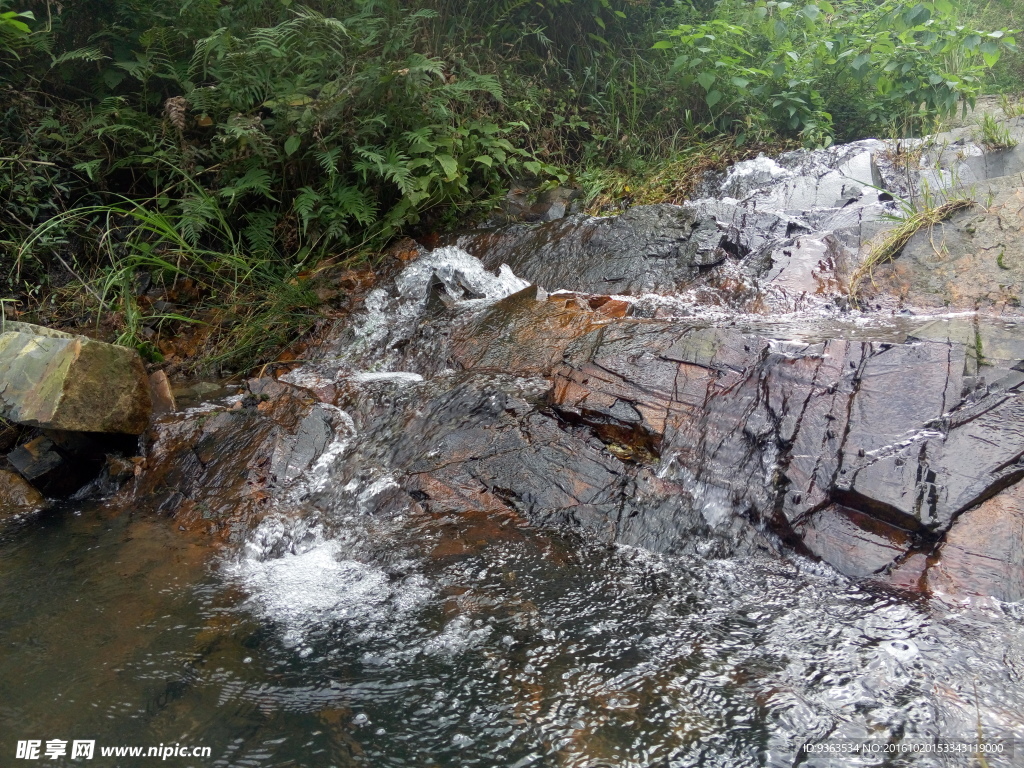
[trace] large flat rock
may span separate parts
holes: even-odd
[[[148,381],[140,356],[133,350],[28,324],[7,322],[0,336],[0,417],[16,423],[44,428],[73,431],[138,434],[144,431],[149,421],[151,405]]]
[[[1024,185],[1016,176],[1017,187],[999,192],[983,206],[959,213],[948,221],[923,229],[913,236],[901,253],[891,264],[881,266],[874,271],[873,281],[865,281],[864,294],[868,299],[881,295],[895,296],[905,305],[930,308],[995,311],[1019,311],[1024,293]]]

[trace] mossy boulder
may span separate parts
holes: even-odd
[[[151,402],[147,376],[139,355],[133,350],[29,324],[6,322],[0,334],[0,417],[15,423],[51,429],[110,433],[139,434],[147,428],[151,412]]]

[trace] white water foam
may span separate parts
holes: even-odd
[[[365,553],[370,532],[357,524],[339,532],[325,533],[322,526],[276,515],[263,521],[248,542],[244,556],[226,567],[226,573],[250,595],[245,607],[279,627],[282,642],[288,647],[298,647],[309,641],[311,634],[340,624],[361,635],[372,636],[386,633],[390,627],[423,606],[435,593],[425,578],[416,574],[398,580]]]
[[[434,250],[408,265],[395,280],[393,292],[380,288],[371,291],[365,298],[365,313],[351,322],[351,335],[346,335],[337,351],[337,360],[363,372],[356,375],[404,372],[395,369],[401,364],[397,352],[415,333],[428,302],[429,285],[436,278],[442,282],[456,310],[485,306],[527,287],[530,283],[517,277],[507,265],[502,265],[497,274],[486,269],[480,260],[458,247],[446,247]]]

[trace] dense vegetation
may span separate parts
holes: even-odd
[[[351,263],[379,250],[396,237],[463,226],[488,210],[513,182],[536,189],[561,183],[583,185],[591,197],[683,195],[699,170],[765,146],[818,145],[872,133],[890,135],[919,131],[971,103],[986,88],[1008,87],[1023,73],[1010,28],[1021,12],[1011,0],[967,8],[942,0],[909,4],[888,0],[817,2],[674,0],[314,0],[302,6],[289,0],[80,0],[62,5],[49,0],[0,0],[0,297],[74,325],[102,320],[156,360],[162,327],[200,321],[221,329],[220,362],[238,368],[313,322],[316,302],[308,281],[319,265]]]

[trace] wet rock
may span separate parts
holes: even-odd
[[[291,483],[320,457],[333,437],[331,416],[302,389],[265,383],[260,390],[277,393],[270,399],[254,398],[254,403],[232,411],[229,406],[208,406],[205,413],[176,413],[159,420],[153,427],[152,444],[145,458],[145,469],[117,500],[125,508],[147,509],[171,516],[187,528],[229,536],[236,535],[256,524],[275,499],[287,491]]]
[[[889,565],[915,545],[909,536],[941,534],[960,513],[1023,476],[1024,416],[1018,394],[999,389],[989,394],[968,386],[968,347],[948,340],[899,344],[835,340],[814,344],[783,342],[726,329],[681,327],[672,323],[636,322],[597,329],[569,344],[564,363],[554,369],[553,403],[560,413],[592,428],[596,434],[646,446],[661,459],[660,477],[700,487],[706,515],[715,517],[722,508],[770,522],[784,535],[809,536],[808,548],[847,574],[867,575]],[[821,512],[837,501],[853,509],[841,520],[836,510]]]
[[[686,247],[694,220],[692,214],[676,206],[649,206],[634,209],[622,215],[604,219],[576,216],[536,227],[517,225],[495,234],[460,240],[460,245],[481,259],[488,268],[495,268],[504,262],[520,277],[550,290],[561,289],[598,293],[637,293],[672,290],[684,285],[697,275],[697,267],[686,254]]]
[[[23,444],[10,453],[7,458],[10,463],[24,479],[43,487],[50,485],[49,480],[60,482],[60,471],[64,464],[64,459],[56,450],[52,441],[45,437],[39,436]]]
[[[846,576],[861,578],[879,573],[891,566],[910,549],[914,542],[910,533],[858,511],[837,505],[831,505],[810,516],[798,525],[796,530],[804,547],[812,554],[828,563]]]
[[[760,207],[780,211],[804,211],[815,208],[839,207],[853,200],[859,200],[864,193],[864,187],[881,186],[882,178],[874,160],[874,154],[885,147],[885,143],[875,140],[866,140],[815,151],[802,150],[786,153],[773,160],[762,155],[755,159],[738,163],[729,169],[714,196],[725,196],[746,201],[756,201]]]
[[[436,395],[425,404],[411,398],[406,410],[390,399],[388,407],[369,410],[367,401],[342,403],[347,408],[353,407],[358,431],[399,436],[385,464],[402,473],[404,492],[421,507],[433,513],[510,510],[536,523],[572,526],[604,540],[643,544],[657,551],[729,553],[768,546],[761,535],[743,519],[733,517],[711,523],[689,503],[691,497],[681,485],[659,479],[651,469],[611,439],[598,437],[585,425],[566,420],[549,411],[536,396],[538,384],[529,379],[505,380],[500,377],[475,375]],[[334,485],[349,482],[347,477],[337,477]]]
[[[584,300],[573,295],[543,295],[536,286],[531,286],[494,304],[468,324],[458,329],[452,338],[452,357],[463,368],[491,368],[502,371],[515,371],[521,375],[545,374],[562,356],[569,342],[608,320],[607,314],[595,312]],[[616,311],[613,306],[606,311]],[[605,301],[598,306],[607,306]]]
[[[928,555],[923,552],[915,552],[907,556],[879,580],[893,587],[914,592],[923,592],[927,591],[926,573],[928,568]]]
[[[931,590],[956,596],[969,595],[989,595],[1005,601],[1015,602],[1024,600],[1024,484],[1017,484],[962,515],[951,528],[938,551],[937,561],[927,571],[927,583]]]
[[[823,298],[837,303],[846,296],[848,289],[848,280],[856,263],[856,254],[852,252],[834,234],[798,236],[791,242],[770,251],[770,262],[760,276],[760,283],[772,306],[783,312],[794,312],[820,304]]]
[[[14,422],[39,427],[67,430],[140,434],[147,426],[151,410],[148,382],[141,360],[135,351],[22,323],[7,323],[0,337],[0,409],[0,416]]]
[[[741,258],[787,232],[789,221],[775,214],[745,211],[732,202],[701,201],[687,206],[659,205],[635,207],[618,216],[603,218],[576,216],[539,226],[516,225],[503,230],[460,238],[459,245],[478,257],[492,270],[506,263],[516,275],[550,290],[561,289],[599,294],[672,293],[693,282],[701,268],[717,264],[729,257]]]
[[[175,412],[177,407],[174,395],[167,374],[163,371],[157,371],[149,376],[149,385],[152,404],[152,414],[157,416]]]
[[[104,433],[87,433],[47,430],[28,439],[8,454],[7,459],[10,465],[23,477],[49,497],[66,497],[81,489],[94,479],[109,455],[113,453],[131,453],[134,449],[136,440],[127,436],[111,435]]]
[[[6,469],[0,469],[0,522],[13,515],[39,510],[43,505],[44,501],[43,495],[27,481],[19,475]]]
[[[1024,186],[1001,194],[986,208],[964,211],[945,222],[923,229],[913,237],[896,260],[875,270],[874,280],[878,287],[876,291],[868,280],[864,287],[868,302],[880,293],[894,295],[907,305],[927,308],[1014,310],[1020,307],[1024,288]]]
[[[308,470],[318,458],[322,455],[334,438],[335,432],[331,413],[321,405],[317,404],[312,407],[299,423],[292,440],[282,441],[271,465],[274,476],[285,483],[291,482]]]

